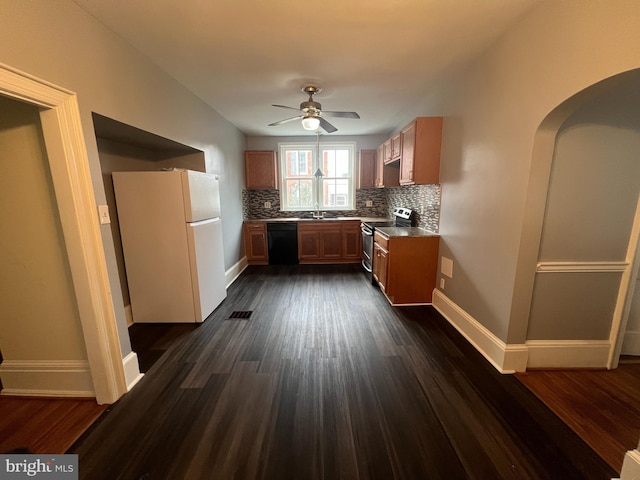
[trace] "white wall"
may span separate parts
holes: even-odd
[[[242,256],[241,228],[242,220],[241,190],[243,185],[243,154],[246,137],[211,108],[94,19],[70,0],[30,0],[26,1],[0,0],[0,61],[77,93],[97,203],[106,203],[91,112],[95,112],[118,121],[204,151],[207,171],[219,174],[221,179],[221,202],[226,268],[233,266]],[[101,227],[123,355],[127,355],[131,350],[127,333],[123,302],[120,293],[118,272],[109,225]]]
[[[441,254],[454,260],[454,276],[446,282],[445,295],[499,339],[508,343],[522,344],[526,337],[532,282],[518,282],[521,272],[531,275],[537,258],[538,240],[535,233],[527,230],[525,207],[531,181],[535,180],[536,166],[531,164],[536,133],[545,116],[564,101],[581,90],[611,75],[640,66],[640,11],[635,0],[625,0],[614,2],[573,0],[560,2],[546,2],[526,16],[469,67],[427,88],[432,93],[421,106],[423,115],[445,115],[441,172],[442,194],[441,221]],[[523,255],[534,260],[521,270]],[[544,206],[545,197],[532,207]]]

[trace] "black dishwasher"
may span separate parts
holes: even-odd
[[[271,222],[267,224],[268,252],[270,265],[297,264],[298,258],[297,223],[293,222]]]

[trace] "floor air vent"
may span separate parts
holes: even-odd
[[[236,311],[232,312],[229,318],[232,319],[249,319],[251,316],[253,312],[251,311]]]

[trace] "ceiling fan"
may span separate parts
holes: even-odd
[[[268,126],[276,126],[296,120],[300,119],[304,129],[312,131],[316,130],[320,127],[324,129],[327,133],[333,133],[338,129],[322,117],[324,116],[359,119],[360,117],[357,112],[337,111],[325,111],[321,109],[321,104],[313,100],[313,96],[321,91],[321,87],[311,84],[303,87],[302,91],[310,96],[308,101],[302,102],[298,108],[281,105],[273,105],[271,106],[295,110],[299,110],[302,114],[297,116],[269,124]]]

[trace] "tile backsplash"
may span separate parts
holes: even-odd
[[[385,188],[388,214],[389,217],[394,208],[399,207],[406,207],[415,211],[417,222],[417,226],[438,233],[439,227],[441,188],[440,184],[431,184],[429,185],[412,185],[388,188]]]
[[[418,226],[438,233],[440,206],[440,198],[441,188],[439,184],[433,185],[416,185],[379,189],[362,189],[356,190],[356,210],[331,211],[332,215],[338,216],[377,217],[390,217],[393,208],[400,207],[412,208],[416,213],[417,222]],[[279,190],[248,190],[244,189],[242,193],[243,211],[244,219],[286,218],[299,217],[304,212],[280,211],[280,197]],[[271,208],[265,208],[265,202],[270,202]],[[371,207],[366,206],[367,201],[373,202]]]

